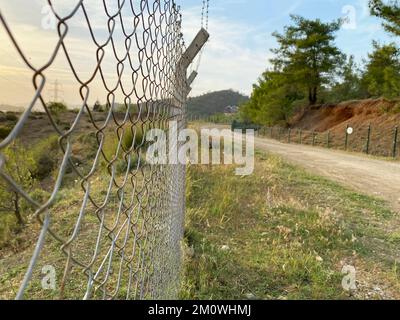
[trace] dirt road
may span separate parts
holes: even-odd
[[[364,193],[382,198],[390,203],[395,210],[400,211],[400,163],[376,159],[362,155],[301,145],[295,145],[283,144],[273,140],[261,138],[256,138],[256,148],[277,154],[281,156],[290,162],[301,166],[316,174],[327,177]]]

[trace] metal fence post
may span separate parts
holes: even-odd
[[[291,141],[291,128],[289,128],[288,131],[288,142],[290,145]]]
[[[397,151],[398,135],[398,126],[396,126],[394,130],[393,147],[393,151],[392,149],[393,153],[392,151],[393,158],[396,158],[397,156]]]
[[[300,137],[299,142],[300,140],[300,144],[302,144],[302,129],[300,129],[299,133]]]
[[[328,130],[327,135],[327,147],[329,150],[330,146],[330,130]]]
[[[316,134],[314,130],[312,133],[312,146],[315,146],[315,142]]]
[[[345,151],[347,151],[348,147],[348,139],[349,133],[348,135],[348,130],[350,126],[348,125],[346,126],[345,139]]]
[[[371,129],[371,124],[369,124],[368,129],[367,135],[366,148],[366,154],[369,154],[370,150],[370,145]]]

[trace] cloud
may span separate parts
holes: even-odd
[[[221,15],[211,15],[209,22],[210,41],[206,46],[202,58],[198,78],[193,86],[192,96],[211,91],[231,88],[247,94],[251,94],[252,85],[266,68],[270,56],[268,43],[269,41],[267,33],[262,33],[255,27],[248,24],[233,21]],[[200,15],[200,9],[195,7],[184,11],[183,32],[188,43],[192,40],[199,29]]]

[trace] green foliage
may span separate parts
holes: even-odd
[[[58,102],[51,102],[47,104],[47,108],[49,109],[50,113],[54,114],[52,115],[57,115],[68,110],[67,106],[65,104]]]
[[[383,96],[387,98],[392,98],[400,96],[400,62],[399,60],[400,52],[394,43],[386,45],[380,45],[376,42],[373,42],[374,51],[369,56],[369,60],[367,63],[365,73],[363,77],[363,83],[370,95],[376,97]]]
[[[58,152],[58,136],[51,136],[43,140],[34,146],[31,151],[35,164],[35,169],[31,171],[34,178],[38,180],[42,180],[46,178],[51,175],[55,168],[57,164],[57,158],[56,156]]]
[[[301,91],[297,85],[289,80],[283,72],[278,72],[267,71],[263,75],[258,84],[254,86],[252,95],[250,101],[243,105],[240,110],[241,116],[243,120],[265,125],[272,125],[280,123],[286,125],[293,111],[293,104],[294,102],[303,98]]]
[[[356,193],[328,180],[312,175],[275,157],[259,153],[253,176],[242,178],[235,177],[233,167],[225,166],[212,168],[197,166],[190,168],[187,186],[187,215],[185,232],[187,247],[185,270],[181,298],[186,299],[244,299],[250,293],[257,299],[341,299],[351,297],[342,288],[341,261],[347,257],[357,255],[358,262],[367,270],[374,265],[373,276],[379,275],[385,282],[398,286],[398,278],[392,278],[391,267],[396,257],[397,245],[389,245],[387,228],[396,218],[396,214],[390,211],[382,201]],[[391,241],[398,241],[398,234],[392,234]],[[382,261],[382,255],[390,261],[386,266]],[[378,218],[380,223],[372,223]]]
[[[187,215],[185,232],[187,248],[181,299],[248,299],[248,293],[255,299],[364,299],[361,290],[355,295],[344,292],[342,285],[341,262],[351,257],[357,257],[358,275],[366,272],[365,278],[358,278],[360,282],[364,279],[380,279],[381,282],[399,288],[398,275],[393,276],[392,269],[396,259],[400,235],[398,230],[390,234],[387,228],[396,222],[397,216],[383,201],[357,193],[328,180],[311,174],[276,157],[258,153],[254,175],[239,178],[234,175],[234,168],[229,166],[214,167],[194,166],[190,168],[187,183]]]
[[[350,56],[347,61],[343,66],[340,72],[341,81],[334,84],[330,90],[325,90],[324,95],[326,101],[335,103],[343,101],[359,99],[368,97],[368,93],[363,85],[362,80],[362,72],[354,60],[354,56]]]
[[[319,19],[309,20],[299,16],[292,16],[292,25],[286,26],[282,34],[274,33],[279,45],[277,49],[271,50],[276,56],[270,60],[273,68],[264,73],[258,84],[254,86],[250,101],[242,105],[240,112],[242,120],[270,126],[275,125],[286,125],[293,112],[307,104],[326,103],[337,103],[348,100],[383,97],[393,99],[400,96],[400,50],[394,43],[383,45],[373,41],[373,52],[369,54],[363,70],[357,65],[353,56],[345,57],[334,44],[335,36],[341,25],[340,20],[329,23],[322,23]],[[398,13],[400,13],[398,1],[394,1],[385,6],[382,1],[370,1],[372,14],[385,18],[388,22],[385,26],[388,31],[400,35],[399,22]]]
[[[7,126],[0,125],[0,139],[4,139],[8,136],[12,129],[13,128],[11,128]]]
[[[341,21],[336,21],[329,23],[324,23],[319,20],[308,20],[302,17],[291,15],[293,24],[285,27],[283,34],[273,33],[279,45],[277,49],[271,50],[276,56],[269,61],[274,65],[272,69],[265,72],[257,85],[254,85],[250,101],[242,105],[240,112],[242,120],[264,125],[286,125],[296,108],[306,103],[307,98],[310,105],[317,103],[320,92],[324,90],[324,86],[331,84],[340,71],[340,66],[343,65],[344,56],[334,44],[335,34],[340,29]]]
[[[103,148],[103,152],[108,162],[114,159],[118,162],[118,161],[127,163],[124,157],[127,152],[132,150],[136,151],[146,146],[145,137],[146,132],[150,129],[148,125],[136,125],[133,129],[128,126],[121,130],[119,137],[116,135],[109,135],[106,139]],[[118,151],[119,140],[122,139],[121,148]],[[123,167],[125,164],[117,165]]]
[[[379,17],[385,20],[383,25],[386,31],[395,35],[400,36],[400,4],[398,0],[385,1],[379,0],[370,0],[369,3],[372,15]]]
[[[7,112],[5,117],[7,121],[13,122],[17,122],[18,121],[18,117],[15,113]]]
[[[35,162],[31,152],[17,142],[15,142],[3,151],[6,161],[2,170],[18,184],[25,192],[29,192],[32,188],[35,181],[31,172],[35,170]],[[0,225],[2,226],[0,230],[0,246],[7,240],[10,232],[23,225],[25,218],[22,210],[25,200],[1,178],[0,180]]]
[[[102,106],[99,101],[96,101],[96,102],[93,107],[93,111],[96,112],[105,112],[106,110],[106,106]]]
[[[6,161],[4,167],[5,173],[10,177],[26,192],[36,201],[41,202],[48,198],[48,193],[40,189],[35,189],[36,182],[44,179],[51,175],[57,164],[58,140],[57,136],[51,136],[28,149],[19,142],[15,142],[3,151]],[[26,201],[2,179],[0,181],[0,247],[8,240],[11,233],[21,228],[25,222],[27,213],[30,211],[30,207]]]
[[[218,91],[205,94],[198,97],[190,98],[188,100],[188,112],[189,116],[209,116],[224,113],[226,106],[239,106],[244,102],[248,101],[248,97],[245,96],[237,92],[230,90],[224,90],[222,91]]]
[[[320,19],[313,20],[309,20],[299,16],[291,15],[293,25],[286,26],[283,35],[276,32],[272,35],[278,40],[279,48],[272,50],[277,56],[270,61],[273,63],[274,69],[284,73],[284,76],[291,82],[295,82],[302,85],[307,95],[310,104],[315,104],[318,100],[318,94],[322,86],[330,83],[337,73],[344,60],[344,54],[334,45],[335,34],[340,28],[341,24],[340,20],[329,23],[323,23]]]

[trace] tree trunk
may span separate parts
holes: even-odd
[[[309,102],[310,103],[308,104],[313,105],[313,99],[312,88],[309,88],[309,94],[308,92],[309,98],[308,96]]]
[[[15,193],[15,197],[14,204],[15,208],[14,209],[15,215],[17,219],[19,225],[22,226],[24,225],[24,222],[21,214],[19,205],[20,197],[18,193]]]
[[[309,104],[311,105],[315,105],[317,103],[318,99],[318,87],[312,87],[314,88],[309,88]]]
[[[319,88],[315,87],[313,89],[313,97],[312,101],[313,99],[313,104],[316,104],[318,100],[318,89]]]

